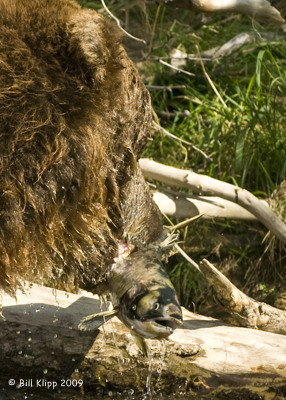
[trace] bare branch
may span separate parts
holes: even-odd
[[[119,28],[129,37],[135,40],[143,43],[146,44],[146,41],[142,39],[136,37],[127,32],[124,28],[122,28],[121,24],[118,18],[115,17],[111,12],[106,5],[104,0],[101,0],[101,2],[103,6],[106,11],[116,22]]]
[[[195,216],[194,216],[183,221],[175,225],[173,225],[169,226],[170,231],[173,231],[184,228],[192,222],[202,217],[203,215],[204,214],[199,214]]]
[[[187,118],[191,116],[191,113],[187,110],[181,111],[183,112],[175,111],[164,111],[158,110],[156,109],[155,111],[158,116],[162,118],[176,118],[174,117],[181,118]]]
[[[191,171],[183,170],[177,168],[171,167],[146,159],[141,159],[139,162],[144,175],[147,178],[158,180],[168,184],[186,188],[193,190],[199,193],[209,193],[233,202],[243,207],[251,213],[284,243],[286,243],[286,225],[276,216],[277,215],[252,194],[246,190],[225,182],[220,181],[204,175],[197,174]]]
[[[225,11],[245,14],[257,19],[262,20],[279,25],[285,23],[285,20],[281,17],[280,13],[276,8],[272,7],[268,0],[263,0],[226,1],[208,0],[165,0],[165,3],[174,7],[189,9],[193,9],[205,12],[218,12]]]
[[[185,89],[186,87],[186,85],[171,85],[167,86],[157,85],[145,85],[147,89],[151,91],[154,90],[164,90],[171,91],[175,89]]]
[[[238,49],[247,44],[250,44],[257,41],[257,36],[253,34],[250,34],[246,32],[242,32],[238,34],[221,46],[218,46],[202,52],[202,55],[205,56],[211,57],[212,60],[227,56],[238,50]]]
[[[200,272],[201,272],[199,265],[191,258],[190,258],[178,244],[175,244],[174,246],[183,257],[192,265]]]
[[[173,55],[168,56],[156,57],[151,57],[147,60],[150,61],[155,61],[157,62],[161,60],[176,60],[176,59],[180,60],[199,61],[212,61],[213,59],[211,54],[211,57],[207,56],[201,58],[196,56],[193,54],[191,54],[180,52],[181,54],[177,56]],[[171,66],[173,67],[172,63]]]
[[[195,76],[195,74],[184,70],[180,68],[176,67],[173,65],[164,61],[161,59],[159,59],[159,62],[164,65],[167,66],[172,69],[176,70],[178,72],[183,73],[189,76]]]
[[[209,156],[200,149],[191,143],[187,141],[176,136],[165,129],[158,124],[154,121],[153,120],[153,125],[159,130],[163,132],[169,137],[187,145],[190,146],[196,151],[203,155],[204,158],[211,162],[213,160]]]
[[[237,323],[242,326],[256,329],[260,329],[265,331],[282,334],[286,335],[286,311],[275,308],[265,303],[259,302],[247,296],[236,287],[219,271],[209,262],[204,259],[200,264],[200,268],[208,282],[212,287],[215,294],[218,299],[223,305],[226,310],[231,313],[232,316]]]

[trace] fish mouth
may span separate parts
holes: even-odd
[[[157,318],[146,320],[134,320],[130,328],[135,334],[144,338],[159,339],[163,339],[169,337],[174,331],[177,328],[182,324],[182,319],[180,319],[169,317],[157,317]]]
[[[175,315],[177,316],[162,317],[157,318],[153,320],[153,323],[157,324],[170,330],[171,331],[173,331],[179,327],[182,323],[182,317],[179,315]]]

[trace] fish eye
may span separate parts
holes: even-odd
[[[153,305],[153,309],[156,310],[158,310],[160,308],[160,304],[161,303],[157,302]]]

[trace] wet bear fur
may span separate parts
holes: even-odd
[[[58,288],[73,290],[80,287],[100,293],[100,284],[104,282],[106,269],[116,255],[119,241],[124,239],[139,247],[158,239],[162,232],[162,221],[158,210],[152,200],[147,186],[142,177],[137,161],[150,135],[151,117],[150,98],[121,43],[122,38],[119,29],[111,22],[94,11],[83,9],[75,2],[67,0],[0,0],[0,229],[0,287],[12,294],[24,280],[43,282]]]

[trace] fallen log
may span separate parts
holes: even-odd
[[[113,394],[130,390],[134,393],[151,392],[189,396],[200,395],[201,399],[205,394],[208,399],[223,392],[225,399],[233,399],[235,394],[243,393],[242,399],[253,399],[253,393],[279,393],[286,383],[286,337],[282,335],[229,325],[221,321],[184,311],[184,326],[176,330],[166,342],[148,340],[151,355],[149,360],[140,353],[127,328],[115,318],[103,325],[97,333],[81,332],[76,328],[83,316],[100,311],[100,302],[97,297],[85,292],[76,295],[35,285],[28,288],[25,293],[17,292],[17,301],[4,293],[2,297],[2,311],[5,318],[1,323],[0,378],[1,387],[10,399],[23,398],[23,394],[33,394],[62,396],[67,390],[70,397],[79,390],[101,396]],[[146,390],[146,382],[151,385]]]
[[[140,159],[139,162],[141,168],[144,176],[149,179],[158,180],[167,184],[193,190],[197,193],[209,193],[233,202],[244,208],[251,213],[284,243],[286,243],[286,225],[279,219],[277,215],[251,193],[246,190],[228,183],[220,181],[205,175],[198,174],[190,170],[184,170],[161,164],[149,159]]]
[[[153,194],[153,199],[163,214],[166,215],[178,218],[189,218],[202,215],[200,216],[204,219],[229,219],[253,221],[257,221],[257,218],[252,214],[240,206],[230,201],[214,196],[186,196],[183,194],[179,195],[170,191],[163,193],[159,191],[155,191]],[[263,200],[261,200],[267,207],[267,202]]]
[[[229,312],[234,320],[241,326],[282,334],[286,335],[286,311],[273,307],[265,303],[254,300],[242,292],[234,285],[218,270],[209,262],[205,259],[200,262],[200,270],[204,275],[214,292],[216,297],[223,306],[225,310]]]
[[[285,21],[281,16],[279,11],[274,7],[266,0],[253,0],[249,1],[241,0],[220,1],[212,0],[165,0],[164,3],[171,6],[175,7],[175,8],[192,9],[204,12],[223,12],[221,11],[240,13],[247,15],[249,15],[254,18],[260,20],[279,25],[283,24]]]

